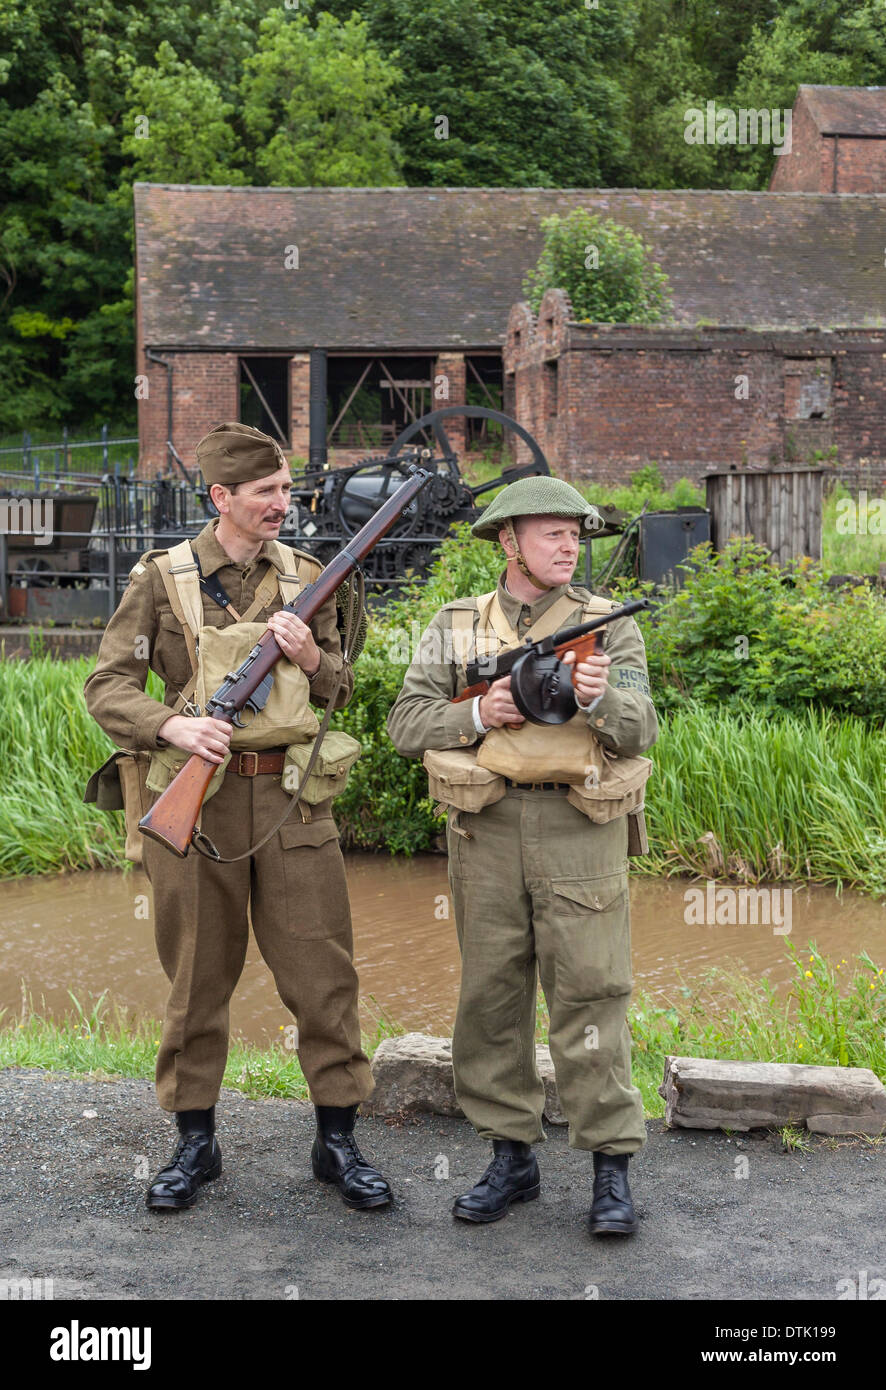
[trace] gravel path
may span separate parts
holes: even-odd
[[[450,1202],[479,1178],[490,1151],[465,1122],[429,1116],[398,1123],[358,1120],[358,1139],[393,1183],[396,1206],[385,1211],[348,1212],[336,1192],[313,1181],[309,1164],[314,1112],[300,1101],[254,1101],[226,1090],[216,1112],[225,1170],[189,1211],[155,1216],[142,1205],[147,1180],[167,1161],[175,1140],[173,1121],[157,1108],[150,1082],[75,1079],[38,1070],[0,1071],[0,1279],[52,1278],[55,1299],[487,1299],[633,1299],[835,1299],[842,1279],[886,1277],[884,1168],[886,1145],[810,1138],[812,1152],[785,1154],[777,1136],[760,1132],[740,1140],[715,1132],[667,1132],[661,1120],[648,1121],[648,1143],[631,1165],[631,1181],[642,1230],[632,1239],[593,1239],[585,1231],[593,1174],[590,1155],[568,1150],[564,1130],[553,1128],[541,1149],[542,1197],[486,1228],[453,1221]]]

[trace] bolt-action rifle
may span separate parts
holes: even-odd
[[[319,576],[280,611],[292,612],[307,624],[391,528],[434,474],[411,464],[407,472],[412,473],[325,568]],[[193,753],[139,824],[139,832],[162,843],[181,859],[187,856],[205,794],[218,764]],[[245,708],[257,713],[267,703],[273,679],[272,669],[284,654],[270,630],[264,633],[235,672],[228,672],[222,685],[207,702],[203,714],[242,727],[239,715]]]
[[[575,683],[575,667],[589,656],[603,651],[602,629],[605,625],[651,606],[652,600],[642,599],[630,602],[604,615],[536,641],[529,640],[498,655],[473,660],[466,665],[467,687],[451,701],[457,703],[486,693],[493,681],[511,674],[510,690],[517,708],[525,718],[536,724],[562,724],[577,713],[572,688]],[[569,651],[575,651],[575,663],[571,666],[564,664],[562,658]]]

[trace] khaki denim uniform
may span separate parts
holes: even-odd
[[[642,1098],[631,1082],[627,1010],[632,986],[626,816],[596,825],[566,800],[566,791],[508,788],[504,798],[475,813],[450,812],[447,827],[450,881],[462,960],[461,992],[452,1041],[457,1100],[481,1137],[536,1142],[543,1138],[544,1088],[536,1070],[534,1043],[538,973],[550,1014],[550,1047],[571,1146],[614,1154],[635,1152],[646,1141]],[[388,719],[389,734],[401,755],[420,756],[426,749],[470,746],[482,737],[474,727],[470,702],[448,703],[464,686],[464,673],[447,638],[453,604],[445,606],[427,628]],[[644,644],[636,623],[628,617],[606,627],[603,648],[611,658],[608,687],[588,718],[595,734],[609,750],[631,757],[643,753],[655,740],[659,726],[649,694]],[[575,611],[563,625],[580,621],[584,589],[559,585],[528,606],[508,593],[501,577],[497,595],[508,620],[519,633],[526,632],[565,591],[575,598]]]

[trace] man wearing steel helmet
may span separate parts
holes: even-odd
[[[267,624],[295,671],[278,670],[279,688],[288,691],[274,733],[318,727],[309,704],[327,705],[338,685],[336,707],[348,703],[354,674],[344,665],[333,596],[307,624],[284,608],[283,594],[315,580],[322,567],[311,555],[277,546],[276,539],[289,506],[290,465],[274,439],[237,421],[219,425],[197,444],[196,457],[219,515],[192,541],[190,559],[174,566],[164,550],[143,554],[106,632],[84,695],[90,712],[120,749],[155,751],[170,747],[226,766],[202,811],[202,830],[232,862],[216,863],[192,850],[181,860],[150,838],[142,840],[143,865],[153,888],[156,946],[171,987],[155,1071],[159,1104],[175,1115],[181,1139],[170,1162],[153,1180],[145,1200],[152,1211],[191,1207],[202,1183],[220,1175],[221,1157],[215,1134],[215,1107],[225,1067],[229,1032],[229,1002],[245,961],[250,917],[255,938],[284,1002],[298,1020],[298,1054],[317,1113],[317,1133],[311,1158],[315,1177],[335,1184],[349,1208],[384,1206],[392,1200],[388,1183],[362,1156],[353,1138],[355,1111],[374,1086],[361,1044],[349,903],[331,798],[298,810],[278,825],[293,799],[282,778],[287,736],[274,748],[243,735],[246,752],[230,755],[231,724],[199,714],[184,698],[199,648],[210,646],[208,628],[222,629],[221,643],[256,638],[236,631],[236,622]],[[193,623],[199,615],[199,642],[188,621],[182,570],[192,572]],[[165,681],[164,704],[144,693],[149,667]]]
[[[593,1234],[630,1233],[638,1229],[627,1178],[628,1159],[646,1142],[642,1098],[631,1082],[627,1010],[631,987],[627,856],[645,847],[641,789],[651,765],[639,756],[657,737],[657,721],[649,690],[643,640],[633,618],[618,619],[604,628],[604,652],[576,664],[574,683],[576,714],[564,724],[540,726],[525,720],[514,703],[508,675],[471,701],[451,703],[466,686],[465,663],[603,614],[617,605],[571,584],[582,537],[603,526],[599,513],[562,479],[534,476],[506,486],[472,527],[473,535],[502,544],[507,562],[494,594],[456,600],[439,611],[425,632],[388,719],[389,735],[402,756],[424,755],[430,778],[435,759],[450,762],[447,833],[449,873],[462,959],[461,990],[453,1038],[453,1063],[458,1101],[479,1134],[493,1142],[493,1160],[475,1187],[455,1200],[453,1215],[480,1224],[504,1217],[512,1204],[538,1196],[541,1178],[531,1144],[543,1140],[544,1089],[535,1065],[534,1036],[538,971],[550,1014],[550,1045],[561,1103],[568,1120],[570,1146],[592,1151],[595,1174],[589,1228]],[[556,774],[541,782],[524,772],[529,765],[550,767]],[[472,780],[474,765],[481,770],[474,787],[455,784]],[[641,788],[632,798],[619,794],[628,785]]]

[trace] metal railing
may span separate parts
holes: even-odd
[[[23,431],[21,444],[0,446],[0,471],[5,473],[8,468],[32,477],[35,488],[41,485],[38,480],[41,476],[57,480],[68,477],[93,478],[98,474],[116,471],[132,477],[137,469],[138,436],[110,436],[108,424],[102,426],[98,439],[70,441],[67,428],[63,427],[61,440],[43,443],[34,443],[30,431]],[[128,448],[125,459],[111,457],[118,451]],[[41,465],[42,456],[52,456],[51,466]],[[76,458],[83,466],[79,469],[74,468],[76,450]],[[134,454],[129,446],[136,446]]]

